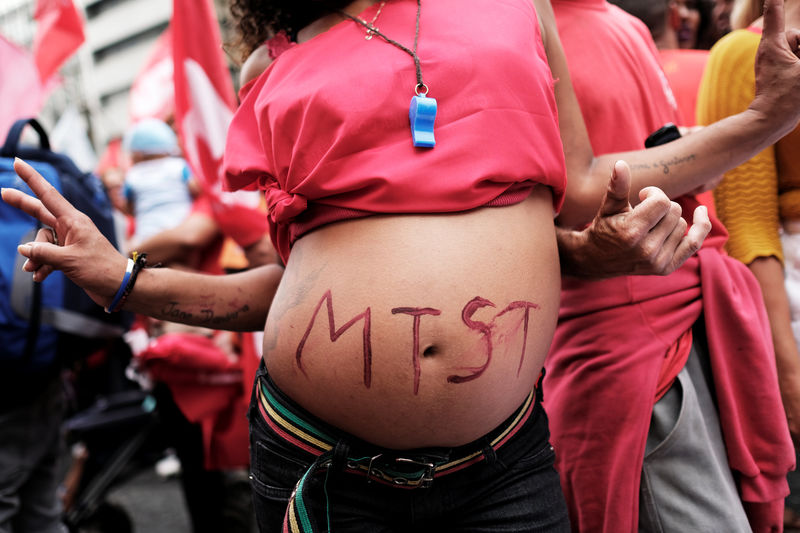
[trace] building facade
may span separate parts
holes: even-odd
[[[91,142],[98,153],[102,152],[108,141],[121,135],[128,125],[128,96],[131,85],[144,64],[157,39],[168,26],[172,12],[172,0],[74,0],[76,5],[84,14],[86,41],[76,54],[63,65],[60,71],[63,82],[50,96],[40,118],[50,129],[69,106],[77,107],[85,123]],[[33,17],[36,0],[1,0],[0,5],[0,33],[10,40],[30,50],[37,25]],[[217,10],[223,23],[223,34],[230,34],[225,17],[225,1],[216,1]]]

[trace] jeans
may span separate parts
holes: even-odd
[[[64,410],[64,403],[60,380],[56,379],[49,382],[44,380],[36,386],[41,387],[39,396],[25,404],[0,410],[0,533],[23,532],[50,533],[67,533],[61,521],[61,506],[57,494],[60,478],[59,460],[63,444],[61,426]]]
[[[266,380],[273,394],[307,425],[321,428],[336,439],[329,466],[318,473],[307,477],[303,503],[315,526],[314,531],[357,532],[569,532],[568,515],[558,475],[554,468],[554,451],[549,442],[547,419],[539,401],[535,401],[530,416],[500,448],[489,447],[485,438],[455,449],[436,448],[405,451],[390,451],[371,445],[326,424],[296,405],[270,382],[262,365],[256,380],[256,389],[260,379]],[[289,500],[298,482],[315,462],[318,456],[293,444],[267,423],[259,408],[255,387],[249,414],[251,426],[251,482],[257,519],[261,533],[281,532]],[[483,459],[446,475],[436,476],[431,483],[412,488],[377,482],[369,476],[357,475],[347,470],[353,457],[374,457],[384,455],[453,459],[471,449],[483,453]],[[297,531],[310,531],[299,524]]]

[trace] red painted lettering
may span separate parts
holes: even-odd
[[[481,308],[489,306],[496,307],[495,304],[488,300],[480,297],[476,297],[469,301],[462,310],[462,320],[468,328],[480,332],[486,345],[486,363],[479,367],[466,368],[473,373],[466,376],[452,375],[447,378],[447,381],[451,383],[464,383],[478,378],[488,367],[491,361],[493,348],[491,335],[492,331],[492,326],[483,322],[472,320],[471,316]]]
[[[327,305],[329,332],[331,342],[336,342],[340,336],[358,321],[364,319],[362,335],[363,335],[363,353],[364,363],[363,378],[364,384],[368,389],[371,385],[371,376],[372,354],[371,341],[370,337],[371,333],[371,311],[369,307],[362,313],[358,314],[338,329],[335,328],[335,324],[331,291],[327,290],[316,306],[308,326],[298,346],[296,354],[296,363],[299,369],[305,374],[302,364],[301,358],[303,349],[310,334],[315,321],[316,317],[322,306],[324,301]]]
[[[413,343],[412,357],[414,372],[414,394],[418,395],[421,371],[420,360],[419,331],[421,316],[426,315],[430,315],[437,316],[441,314],[440,310],[429,308],[419,308],[402,307],[392,309],[392,314],[405,314],[413,316]]]
[[[510,304],[494,318],[495,319],[513,310],[520,309],[524,309],[523,328],[523,341],[520,360],[518,368],[517,376],[519,376],[525,356],[526,350],[528,332],[530,309],[538,309],[539,305],[531,302],[521,301],[515,301]]]

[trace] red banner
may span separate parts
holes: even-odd
[[[85,39],[82,17],[71,0],[37,0],[34,17],[38,22],[33,44],[33,51],[40,78],[43,82],[49,79],[68,58],[78,49]]]
[[[13,73],[13,75],[0,76],[0,145],[4,141],[8,131],[15,120],[20,118],[36,116],[40,111],[44,98],[44,90],[33,57],[25,50],[0,36],[0,63],[5,73]]]
[[[172,36],[169,27],[157,40],[144,66],[140,71],[131,87],[129,99],[130,122],[134,123],[146,118],[157,118],[161,120],[167,120],[175,111],[175,93],[173,83],[173,69]]]
[[[219,26],[212,3],[208,0],[174,0],[172,26],[176,120],[182,139],[186,157],[205,192],[211,198],[215,219],[225,234],[231,237],[242,246],[253,244],[266,233],[266,216],[258,209],[259,195],[250,191],[222,192],[222,160],[227,132],[236,104],[231,77],[223,54]]]

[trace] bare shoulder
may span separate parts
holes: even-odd
[[[258,77],[273,61],[266,42],[254,50],[247,58],[243,64],[240,73],[240,86],[244,86],[250,81]]]

